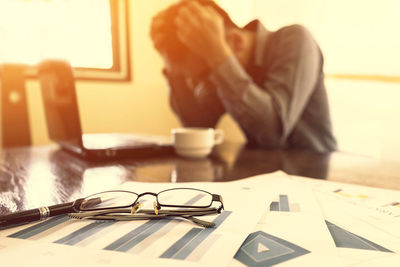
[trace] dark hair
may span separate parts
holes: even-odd
[[[176,28],[174,20],[178,13],[179,9],[187,4],[187,2],[183,1],[168,8],[165,20],[165,26],[162,30],[165,35],[166,33],[166,38],[164,41],[163,48],[162,50],[167,54],[170,59],[176,62],[181,62],[189,52],[188,48],[182,43],[177,36],[176,32]],[[230,27],[239,28],[232,20],[228,14],[219,6],[215,2],[211,0],[191,0],[196,1],[200,4],[204,6],[210,6],[222,17],[224,21],[225,27],[230,28]]]

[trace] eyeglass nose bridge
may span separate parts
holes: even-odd
[[[150,192],[143,192],[145,193],[138,194],[138,195],[137,199],[135,203],[137,203],[139,199],[143,196],[148,195],[154,196],[156,199],[156,201],[155,202],[158,209],[160,208],[160,204],[159,204],[157,196],[158,196],[158,193]]]
[[[156,201],[154,203],[154,209],[157,214],[158,212],[158,211],[161,207],[161,206],[158,201],[158,193],[150,192],[143,192],[145,193],[138,194],[138,196],[135,202],[135,204],[137,203],[140,198],[141,197],[147,195],[151,195],[155,197],[156,199]]]
[[[143,192],[145,193],[138,194],[138,199],[143,196],[146,195],[151,195],[157,198],[158,194],[153,192]]]

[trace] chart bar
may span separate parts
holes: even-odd
[[[75,245],[80,242],[84,240],[117,222],[115,221],[103,221],[99,222],[94,222],[81,228],[66,236],[60,239],[55,241],[54,243],[69,245]]]
[[[177,254],[182,248],[196,237],[202,230],[201,228],[192,228],[190,231],[185,234],[185,235],[160,256],[160,258],[173,258],[175,254]]]
[[[170,258],[184,260],[210,235],[219,227],[232,212],[230,211],[223,211],[213,222],[217,225],[213,228],[206,228],[202,229],[198,228],[193,228],[183,237],[179,240],[160,256],[162,258]],[[195,230],[193,229],[201,229],[199,230]]]
[[[275,201],[273,202],[271,202],[270,207],[270,211],[279,211],[279,202]]]
[[[151,220],[141,225],[128,233],[120,238],[113,242],[109,245],[104,248],[106,250],[118,250],[118,248],[129,242],[132,238],[134,238],[141,233],[149,228],[154,224],[157,222],[155,220]]]
[[[8,236],[9,237],[23,239],[27,239],[41,233],[69,220],[69,216],[58,216],[49,219],[45,221],[24,229]]]
[[[128,241],[116,248],[115,251],[125,252],[128,251],[134,247],[139,244],[145,239],[149,237],[172,221],[172,220],[165,219],[163,220],[157,221],[149,227],[143,231],[139,233]]]
[[[279,198],[279,210],[281,211],[285,211],[289,212],[290,211],[289,209],[289,205],[288,196],[286,195],[280,195]]]

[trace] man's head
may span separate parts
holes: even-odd
[[[169,59],[178,63],[183,62],[187,56],[191,53],[189,49],[178,38],[176,29],[175,20],[181,7],[182,8],[190,1],[195,1],[204,6],[211,7],[223,18],[225,29],[239,29],[238,27],[232,20],[227,13],[212,0],[185,0],[187,1],[182,1],[168,8],[166,11],[164,19],[165,21],[164,27],[159,30],[162,30],[166,37],[163,41],[162,49],[162,53],[165,53]]]
[[[218,64],[220,59],[230,54],[234,54],[241,64],[246,67],[251,54],[254,36],[248,31],[237,26],[231,19],[227,13],[212,0],[182,0],[158,14],[153,20],[151,34],[153,40],[156,48],[163,56],[168,66],[173,67],[173,71],[194,77],[200,76]]]

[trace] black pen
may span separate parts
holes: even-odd
[[[75,201],[67,203],[60,204],[28,210],[17,212],[12,213],[4,215],[0,215],[0,229],[7,228],[40,220],[44,220],[50,217],[55,216],[76,212],[79,212],[79,207],[83,199],[79,199]]]

